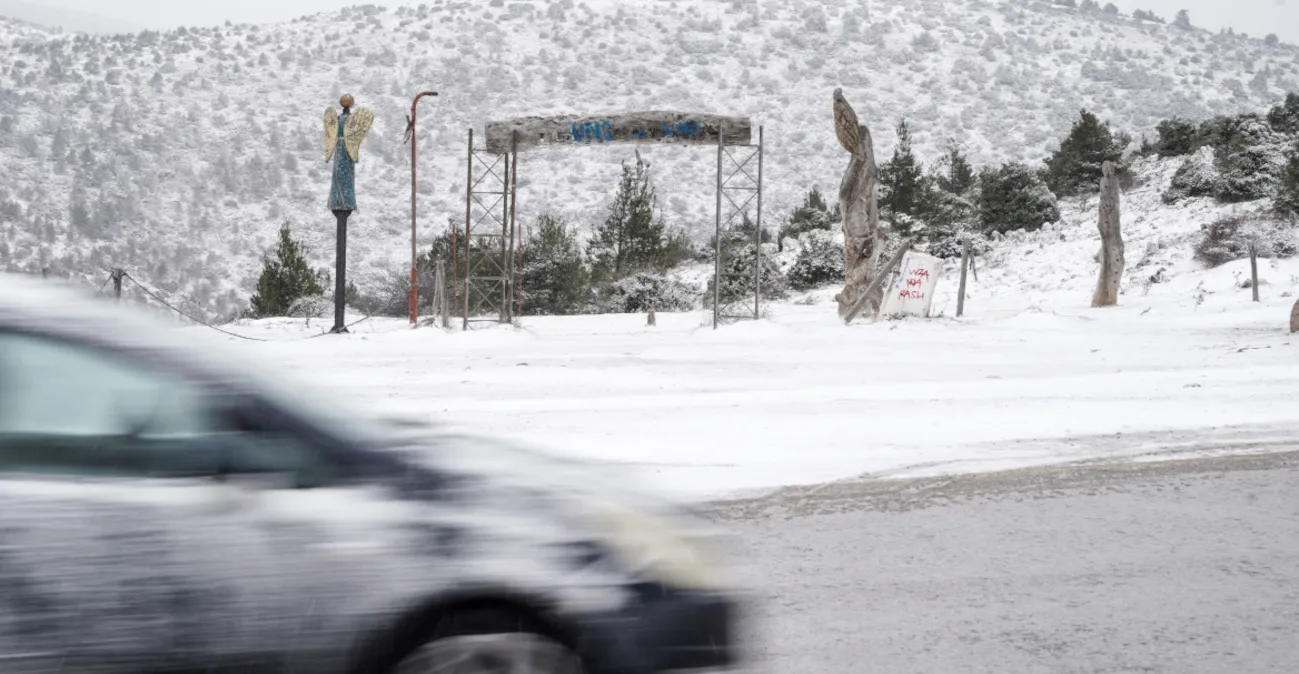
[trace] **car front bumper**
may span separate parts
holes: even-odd
[[[636,600],[617,614],[591,620],[584,627],[581,648],[590,674],[654,674],[683,671],[735,671],[740,663],[739,649],[735,634],[740,605],[734,597],[720,593],[683,592],[648,583],[635,587]]]

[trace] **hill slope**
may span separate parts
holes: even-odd
[[[429,87],[442,94],[420,112],[422,241],[463,215],[465,130],[493,118],[665,107],[751,116],[767,128],[766,222],[781,219],[809,185],[836,186],[846,158],[831,133],[830,92],[840,85],[876,136],[877,154],[888,156],[895,120],[909,118],[921,157],[934,160],[948,138],[959,140],[977,162],[1042,159],[1084,106],[1137,136],[1173,114],[1194,117],[1265,108],[1299,85],[1299,52],[1295,48],[1033,2],[910,0],[871,3],[869,11],[834,0],[781,3],[687,0],[630,4],[608,0],[566,0],[477,3],[440,1],[417,8],[360,7],[272,26],[239,26],[106,37],[48,35],[0,22],[0,150],[7,178],[0,188],[0,267],[103,275],[96,265],[124,265],[193,310],[219,316],[242,306],[278,227],[290,222],[322,268],[332,261],[332,218],[325,210],[329,174],[320,149],[320,114],[345,89],[378,115],[357,173],[361,212],[352,221],[350,274],[363,287],[399,270],[409,253],[409,154],[401,138],[411,95]],[[525,224],[546,210],[588,225],[599,218],[630,147],[551,149],[523,155],[519,184],[519,217]],[[668,222],[704,234],[712,223],[714,154],[706,149],[648,148]]]

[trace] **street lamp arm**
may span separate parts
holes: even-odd
[[[405,135],[405,142],[409,142],[411,149],[411,264],[409,298],[409,305],[410,321],[412,326],[417,325],[418,313],[417,230],[417,141],[416,130],[417,106],[422,98],[439,95],[435,91],[425,91],[417,95],[412,102],[411,111],[407,118],[407,125]]]

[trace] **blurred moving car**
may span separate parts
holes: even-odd
[[[233,358],[216,356],[192,330],[178,331],[81,292],[0,273],[0,673],[78,672],[146,674],[152,672],[309,672],[315,674],[381,672],[643,673],[733,667],[738,657],[733,633],[738,603],[706,551],[709,527],[677,506],[627,490],[597,469],[436,427],[375,420],[323,402]]]

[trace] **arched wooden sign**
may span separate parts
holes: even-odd
[[[556,145],[593,145],[617,143],[674,143],[717,146],[720,132],[725,134],[724,145],[750,145],[753,125],[748,117],[666,111],[650,111],[613,114],[578,116],[526,117],[486,123],[486,150],[498,154]]]

